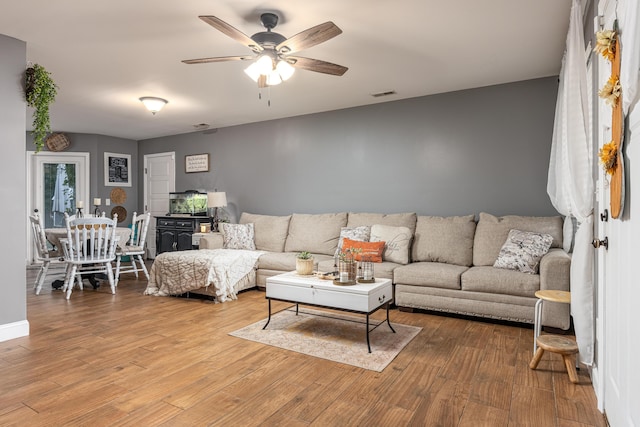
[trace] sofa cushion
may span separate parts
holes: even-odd
[[[473,249],[476,226],[474,215],[444,217],[432,216],[418,216],[412,251],[412,261],[438,262],[463,266],[471,266],[473,261]]]
[[[376,263],[381,263],[383,259],[383,253],[385,249],[385,242],[367,242],[352,240],[344,237],[342,249],[344,254],[348,250],[352,252],[356,261],[368,261]]]
[[[338,256],[342,250],[342,244],[345,237],[355,241],[359,241],[368,242],[370,238],[371,226],[359,226],[357,227],[342,227],[341,229],[339,241],[336,251],[335,255]]]
[[[383,255],[384,261],[394,262],[400,264],[408,264],[409,260],[410,250],[413,234],[409,227],[401,226],[392,226],[380,224],[374,224],[371,228],[370,242],[386,242]]]
[[[254,223],[254,238],[256,249],[273,252],[283,252],[284,250],[291,215],[287,216],[276,216],[253,214],[245,212],[241,215],[239,222],[241,224]]]
[[[496,268],[489,266],[474,266],[462,274],[461,281],[462,290],[519,296],[531,297],[535,297],[535,292],[540,289],[540,276],[536,275],[528,274],[517,271]]]
[[[254,223],[244,224],[238,224],[222,223],[220,224],[223,237],[223,247],[226,249],[237,249],[254,250],[256,249],[254,241]]]
[[[377,213],[354,213],[350,212],[348,215],[347,227],[355,227],[363,225],[374,226],[372,225],[379,224],[393,226],[401,226],[408,227],[411,231],[412,235],[415,231],[417,214],[415,213],[379,214]]]
[[[409,285],[443,288],[460,290],[461,286],[461,276],[469,267],[443,263],[433,262],[418,262],[396,268],[394,271],[394,283],[399,283]]]
[[[539,265],[541,259],[548,251],[553,239],[551,235],[515,230],[511,229],[509,233],[507,240],[502,247],[495,263],[493,267],[515,270],[525,273],[532,274],[537,274]]]
[[[287,239],[285,245],[285,252],[293,252],[308,251],[314,253],[330,255],[334,255],[338,244],[341,228],[346,226],[347,218],[347,213],[313,214],[298,214],[294,213],[291,217]]]
[[[487,213],[480,213],[474,239],[473,252],[473,265],[478,266],[493,266],[497,258],[501,248],[507,238],[509,231],[513,229],[528,231],[545,234],[549,234],[553,237],[552,248],[562,247],[563,239],[562,235],[563,225],[562,217],[558,216],[544,217],[512,216],[497,217]]]

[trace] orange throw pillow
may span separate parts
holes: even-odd
[[[357,261],[367,261],[381,263],[382,261],[382,256],[385,246],[385,241],[375,242],[367,242],[351,240],[345,237],[343,240],[342,251],[345,252],[349,249],[353,252],[355,248],[354,259]]]

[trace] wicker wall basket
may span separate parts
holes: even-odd
[[[62,151],[66,149],[70,146],[70,142],[67,136],[62,133],[53,133],[47,137],[45,141],[47,147],[50,151],[57,152]]]

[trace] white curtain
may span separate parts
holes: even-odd
[[[619,23],[621,51],[622,52],[620,76],[619,76],[622,89],[622,106],[625,116],[628,114],[630,105],[634,104],[640,97],[640,93],[638,92],[640,73],[640,8],[638,0],[618,0],[617,12],[620,17]]]
[[[580,0],[573,0],[571,9],[569,28],[560,77],[548,177],[547,191],[553,205],[560,213],[566,216],[566,226],[574,216],[578,222],[571,267],[571,308],[581,362],[588,365],[593,364],[594,334],[594,308],[593,250],[591,243],[593,236],[593,205],[594,185],[592,177],[592,152],[590,135],[589,106],[587,91],[587,77],[585,48],[582,24],[582,8]],[[570,227],[565,226],[565,233],[569,231]]]

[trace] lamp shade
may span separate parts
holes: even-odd
[[[207,204],[208,208],[212,208],[223,207],[227,206],[226,192],[207,192]]]

